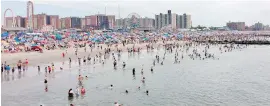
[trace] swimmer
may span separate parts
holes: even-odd
[[[60,66],[60,70],[63,70],[62,66],[61,68]]]
[[[69,63],[71,63],[71,58],[69,56]]]
[[[112,83],[109,88],[112,89],[113,87]]]
[[[72,88],[70,88],[68,93],[68,97],[73,97],[73,93]]]
[[[79,96],[79,90],[80,92],[79,87],[77,87],[75,92],[76,96]]]
[[[40,71],[40,66],[38,66],[38,71]]]
[[[88,79],[88,76],[85,76],[86,79]]]
[[[152,73],[153,71],[153,65],[150,70],[151,70]]]
[[[135,68],[133,68],[133,75],[135,75]]]
[[[142,83],[145,83],[145,77],[143,77],[142,81],[141,79]]]
[[[81,94],[85,94],[86,91],[84,87],[82,86],[81,90]]]
[[[13,74],[15,72],[15,68],[13,66],[12,71]]]
[[[52,67],[48,66],[49,73],[51,73],[51,68]]]
[[[124,91],[127,93],[128,93],[128,90]]]
[[[115,101],[114,106],[118,106],[120,105],[116,102]]]
[[[78,80],[81,81],[83,80],[83,77],[80,75],[79,74]]]
[[[47,73],[47,67],[45,67],[45,73]]]
[[[125,68],[126,64],[127,63],[123,62],[123,68]]]
[[[44,79],[44,84],[47,84],[48,83],[47,79]]]
[[[147,89],[146,92],[147,96],[149,93],[149,91]]]

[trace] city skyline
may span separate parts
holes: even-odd
[[[270,24],[270,6],[270,1],[257,1],[259,2],[251,1],[244,1],[240,0],[234,1],[221,0],[211,1],[172,1],[168,2],[164,1],[133,1],[129,0],[115,1],[107,1],[109,2],[101,1],[87,1],[85,0],[76,2],[76,5],[74,5],[74,1],[67,1],[63,2],[62,0],[52,1],[41,1],[33,0],[34,6],[34,14],[46,13],[50,15],[59,15],[60,18],[65,17],[73,16],[78,17],[83,17],[88,15],[99,14],[105,14],[105,6],[106,8],[106,15],[115,15],[117,20],[119,17],[119,7],[120,9],[120,14],[121,18],[126,18],[129,14],[133,12],[138,13],[142,17],[148,17],[154,19],[156,14],[163,13],[171,9],[172,13],[181,14],[186,13],[192,15],[192,26],[202,25],[207,27],[212,26],[225,26],[227,22],[232,21],[238,21],[245,22],[249,27],[255,23],[260,22],[264,24]],[[1,24],[3,24],[4,11],[8,8],[12,9],[16,17],[17,15],[25,17],[26,15],[26,0],[10,1],[3,0],[5,1],[1,1]],[[7,12],[7,16],[11,16],[11,14]],[[151,6],[148,5],[151,4]]]

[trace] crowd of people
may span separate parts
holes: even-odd
[[[221,45],[215,44],[195,42],[193,41],[202,40],[235,40],[264,39],[270,39],[266,36],[261,37],[253,33],[246,34],[246,33],[228,33],[224,35],[220,34],[209,36],[202,35],[196,36],[190,36],[195,33],[187,32],[182,34],[156,34],[158,33],[152,34],[148,33],[147,35],[135,34],[130,34],[123,36],[118,35],[118,33],[113,33],[109,36],[108,34],[98,34],[91,38],[90,35],[80,35],[81,39],[77,37],[75,38],[70,37],[63,38],[61,40],[51,37],[39,35],[37,39],[45,38],[41,40],[47,40],[49,41],[34,40],[34,38],[31,40],[23,43],[23,46],[30,42],[33,44],[40,45],[43,47],[50,45],[54,49],[61,48],[65,48],[77,46],[77,49],[73,51],[76,56],[76,58],[67,57],[63,51],[62,56],[64,58],[68,58],[70,65],[74,59],[78,59],[77,60],[78,65],[97,64],[107,64],[105,61],[109,59],[113,60],[112,64],[112,68],[116,70],[120,67],[124,70],[129,63],[121,60],[121,55],[123,51],[127,51],[129,55],[140,55],[142,49],[146,49],[147,52],[152,52],[155,50],[164,50],[164,54],[161,55],[160,53],[153,56],[154,59],[149,69],[145,68],[143,64],[141,68],[139,67],[134,67],[131,71],[133,76],[136,76],[136,71],[140,70],[141,76],[140,82],[141,80],[142,85],[146,85],[146,76],[143,74],[148,70],[153,73],[156,65],[170,64],[171,63],[165,63],[166,56],[169,54],[174,55],[174,61],[172,64],[181,64],[184,58],[189,58],[191,61],[196,59],[201,60],[211,59],[218,60],[219,58],[213,53],[209,52],[212,47],[218,47],[220,52],[220,53],[231,52],[231,51],[245,48],[249,45],[229,44]],[[72,88],[69,88],[67,95],[70,100],[81,95],[85,95],[88,88],[84,88],[84,81],[88,79],[88,75],[84,75],[80,74],[78,77],[78,86],[76,87],[74,92]],[[17,64],[17,69],[15,66],[10,66],[6,61],[2,63],[1,70],[2,74],[9,74],[11,69],[12,73],[16,72],[16,68],[19,72],[23,71],[27,71],[29,65],[28,58],[23,61],[19,60]],[[49,74],[54,73],[54,70],[58,70],[52,61],[52,63],[50,66],[42,67],[38,66],[37,69],[40,73],[43,67],[45,74]],[[84,51],[89,53],[88,57],[81,57],[77,50],[83,47]],[[94,56],[90,56],[93,48],[98,48],[102,51]],[[48,92],[48,85],[49,83],[45,75],[44,81],[45,87],[45,91]],[[150,90],[145,88],[143,92],[147,95],[150,95]],[[113,87],[118,85],[110,84],[112,85],[108,85],[108,89],[113,89]],[[130,48],[124,46],[128,44],[133,44],[134,46]],[[114,102],[115,106],[121,106],[124,104],[118,104],[118,102]],[[10,44],[7,46],[11,46],[21,45],[21,43],[17,44]],[[135,45],[139,45],[143,43],[147,45],[142,47]],[[101,46],[98,44],[106,44],[107,41],[107,47]],[[138,87],[133,89],[143,90],[139,85]],[[122,90],[127,94],[130,92],[126,89]],[[64,70],[62,66],[58,66],[60,70]],[[7,41],[14,38],[14,36],[5,41]],[[124,45],[121,49],[118,45]],[[87,47],[91,49],[91,51],[87,51]],[[29,35],[22,35],[23,37],[27,37]],[[198,49],[199,46],[205,49]],[[61,43],[65,45],[60,47]],[[123,65],[119,65],[120,62]],[[69,104],[72,106],[74,104]]]

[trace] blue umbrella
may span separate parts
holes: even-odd
[[[1,37],[8,37],[9,36],[8,32],[5,32],[1,34]]]

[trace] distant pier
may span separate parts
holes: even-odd
[[[236,40],[228,41],[226,40],[222,41],[212,40],[204,41],[200,41],[196,40],[195,42],[201,43],[205,43],[218,44],[241,44],[256,45],[270,45],[270,41],[260,41],[256,40],[246,41],[234,41]]]

